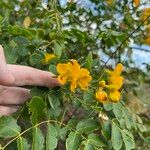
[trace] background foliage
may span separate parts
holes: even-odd
[[[144,6],[148,6],[148,2],[142,2],[138,5],[133,2],[135,1],[127,0],[122,1],[118,0],[111,1],[109,0],[91,0],[88,6],[82,5],[84,1],[76,1],[70,0],[66,5],[61,6],[59,1],[53,0],[12,0],[0,0],[0,42],[4,47],[8,63],[32,66],[44,70],[48,70],[56,74],[56,64],[60,62],[66,62],[70,59],[76,59],[84,67],[89,69],[94,80],[91,84],[92,88],[85,92],[79,90],[75,93],[71,93],[68,89],[68,87],[62,88],[51,89],[35,87],[30,87],[32,98],[15,114],[11,117],[0,117],[0,139],[1,149],[36,150],[40,150],[44,149],[51,150],[55,149],[80,150],[90,150],[111,149],[120,150],[141,149],[146,150],[150,149],[150,114],[149,110],[150,104],[149,100],[150,82],[149,74],[150,64],[146,64],[144,69],[138,68],[132,58],[132,53],[135,48],[133,43],[135,43],[138,50],[146,51],[140,47],[144,44],[150,44],[146,41],[148,34],[149,14],[142,20]],[[105,68],[111,68],[120,61],[124,66],[124,70],[123,74],[126,79],[124,87],[122,90],[122,100],[117,103],[101,104],[97,102],[94,95],[98,84],[98,78],[102,75]],[[43,64],[42,61],[46,52],[53,53],[58,57],[52,59],[48,64]],[[88,7],[90,5],[93,7]]]

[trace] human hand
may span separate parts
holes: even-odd
[[[39,86],[43,86],[51,88],[55,87],[60,85],[58,81],[54,76],[53,74],[49,72],[36,69],[31,67],[18,65],[13,65],[7,64],[2,46],[0,44],[0,115],[9,115],[16,111],[20,105],[24,103],[30,96],[30,90],[28,89],[22,88],[18,86],[22,86],[29,85]]]

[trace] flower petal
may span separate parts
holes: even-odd
[[[119,101],[121,96],[120,93],[120,91],[119,93],[116,89],[116,91],[110,92],[109,97],[110,101],[114,102],[118,102]]]

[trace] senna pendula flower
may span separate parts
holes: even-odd
[[[100,102],[103,103],[107,101],[108,96],[106,92],[104,91],[103,90],[104,86],[105,88],[105,81],[100,81],[99,84],[99,88],[97,92],[95,94],[96,99]]]
[[[59,63],[57,66],[57,70],[59,74],[58,79],[59,82],[63,85],[67,83],[68,81],[70,84],[70,88],[71,92],[75,92],[75,90],[78,86],[79,87],[83,90],[87,90],[89,83],[92,79],[88,70],[84,68],[81,68],[77,61],[75,60],[69,60],[71,61],[65,64],[66,63]]]
[[[106,71],[108,74],[108,85],[104,86],[109,90],[109,100],[113,102],[117,102],[119,101],[121,96],[119,91],[118,90],[122,87],[124,78],[121,76],[121,75],[123,68],[122,64],[120,63],[115,67],[114,71],[112,71],[106,70]]]
[[[98,101],[103,103],[106,102],[117,102],[119,101],[121,96],[119,90],[122,86],[123,84],[123,80],[124,80],[122,76],[121,75],[123,67],[122,64],[118,64],[113,71],[107,70],[106,71],[108,75],[108,83],[106,86],[105,81],[100,81],[99,84],[99,89],[96,93],[95,96]],[[105,88],[106,90],[106,91],[104,90]]]

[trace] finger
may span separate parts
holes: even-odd
[[[13,106],[14,107],[4,106],[0,106],[0,115],[5,116],[11,115],[11,114],[15,112],[20,108],[16,106],[15,107]]]
[[[0,44],[0,66],[5,66],[6,68],[6,61],[3,49],[3,48]]]
[[[4,85],[9,85],[13,83],[14,82],[14,78],[8,71],[5,57],[3,49],[1,45],[0,46],[0,83]]]
[[[0,104],[2,105],[9,104],[14,105],[18,105],[19,103],[19,105],[24,103],[29,97],[30,99],[30,90],[24,88],[16,87],[9,87],[0,85]]]
[[[8,69],[13,76],[15,77],[15,81],[14,85],[17,86],[31,85],[40,86],[53,87],[60,86],[59,82],[58,81],[55,77],[54,74],[50,73],[51,72],[44,71],[30,67],[18,65],[8,65]]]

